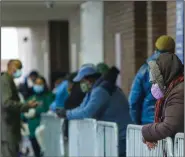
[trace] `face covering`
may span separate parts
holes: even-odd
[[[163,98],[164,96],[164,95],[161,89],[160,89],[158,84],[153,84],[151,88],[151,92],[155,99],[158,99],[156,100]]]
[[[43,92],[44,90],[44,86],[42,85],[34,85],[33,88],[34,92],[38,94]]]
[[[89,85],[86,83],[80,83],[80,87],[83,93],[87,93],[90,89]]]
[[[19,69],[17,69],[15,73],[13,75],[14,78],[18,78],[21,77],[22,73],[23,72]]]

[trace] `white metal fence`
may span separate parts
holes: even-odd
[[[73,120],[69,122],[69,131],[68,156],[73,157],[84,157],[88,156],[97,157],[118,157],[118,129],[116,123],[97,121],[93,119],[85,119],[83,120]],[[183,149],[184,135],[183,133],[178,133],[175,138],[175,142],[174,146],[171,138],[166,139],[158,142],[157,147],[153,150],[149,151],[147,147],[142,141],[142,137],[141,132],[142,126],[134,125],[128,125],[127,130],[127,157],[162,157],[166,151],[168,157],[183,157],[184,153]],[[42,115],[42,124],[45,128],[43,134],[42,133],[45,151],[45,157],[55,156],[56,157],[66,156],[64,147],[63,126],[63,120],[59,119],[52,115]]]
[[[155,157],[162,157],[164,152],[167,152],[167,156],[172,157],[173,155],[173,145],[172,140],[171,138],[167,138],[166,140],[159,141],[156,148],[152,150],[149,150],[145,144],[143,144],[142,140],[142,136],[141,132],[142,126],[136,125],[128,125],[127,130],[127,157]]]
[[[174,157],[184,157],[184,133],[180,133],[176,134],[174,142]]]
[[[69,156],[72,157],[77,156],[84,157],[88,156],[107,157],[113,156],[114,157],[118,157],[118,135],[117,126],[115,123],[103,122],[97,122],[96,120],[92,119],[87,119],[83,120],[76,120],[70,121],[69,126]]]
[[[116,123],[106,122],[102,121],[98,121],[97,124],[97,140],[98,156],[103,157],[118,157],[118,128]]]
[[[95,138],[96,140],[96,127],[97,125],[95,120],[88,119],[90,120],[73,120],[69,122],[69,157],[77,157],[96,156],[97,154],[96,147],[97,149],[96,143],[97,145]]]
[[[44,148],[44,157],[59,157],[64,156],[65,152],[64,151],[64,139],[62,127],[63,127],[64,120],[58,118],[54,115],[43,114],[42,117],[41,124],[44,128],[43,134],[40,135],[43,140],[43,144],[45,145],[41,146]]]

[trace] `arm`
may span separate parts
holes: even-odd
[[[10,84],[8,83],[10,82],[1,79],[1,83],[2,95],[2,106],[3,108],[9,110],[14,111],[18,112],[16,111],[23,112],[27,112],[29,108],[29,106],[18,101],[16,101],[12,99],[13,97],[13,95]]]
[[[68,93],[67,89],[68,85],[68,83],[66,80],[65,83],[64,81],[60,87],[59,85],[59,89],[58,87],[55,100],[56,107],[64,107],[64,103],[66,98],[67,98]]]
[[[45,97],[43,104],[37,107],[36,106],[35,112],[36,110],[36,115],[41,115],[39,114],[44,113],[48,111],[49,109],[50,104],[52,103],[54,99],[54,95],[53,94],[50,94],[46,95],[46,99]]]
[[[143,126],[142,131],[143,136],[146,141],[151,142],[155,142],[159,140],[165,139],[167,137],[171,137],[181,130],[180,128],[182,128],[184,123],[183,121],[184,117],[184,100],[183,96],[184,92],[182,90],[181,94],[176,94],[171,98],[170,99],[166,105],[164,121],[160,123],[148,124],[150,125]]]
[[[131,90],[129,97],[129,102],[130,114],[133,122],[135,122],[137,124],[141,124],[141,110],[144,97],[145,93],[143,87],[143,82],[142,75],[145,75],[145,73],[143,73],[143,70],[146,70],[141,68],[138,72],[133,82]]]
[[[98,87],[93,89],[88,102],[87,103],[87,104],[72,110],[68,110],[66,114],[66,115],[69,120],[74,119],[90,118],[94,117],[101,107],[109,100],[110,96],[107,91],[106,92],[103,88],[99,87]]]

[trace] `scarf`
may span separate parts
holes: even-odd
[[[166,99],[173,88],[180,83],[184,81],[184,74],[181,74],[171,82],[168,87],[164,95],[164,97],[158,100],[157,101],[155,105],[155,122],[157,123],[162,122],[162,112],[163,106],[165,102]]]

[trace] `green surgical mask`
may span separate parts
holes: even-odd
[[[80,86],[83,93],[87,93],[90,89],[89,85],[86,83],[80,83]]]

